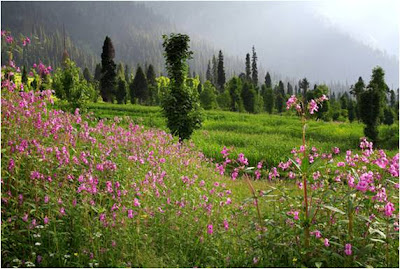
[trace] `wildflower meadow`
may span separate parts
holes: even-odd
[[[399,263],[399,154],[389,155],[364,137],[359,138],[359,150],[350,150],[333,145],[326,152],[308,142],[307,125],[311,116],[320,109],[327,97],[323,94],[305,104],[293,95],[286,102],[286,108],[298,116],[296,123],[302,128],[298,135],[303,142],[289,152],[290,158],[273,167],[261,159],[253,168],[244,153],[237,154],[229,147],[218,148],[220,162],[212,161],[190,140],[181,141],[164,131],[135,124],[131,117],[116,117],[112,119],[100,119],[77,108],[71,112],[57,108],[58,99],[51,87],[38,91],[20,80],[21,70],[12,59],[2,68],[1,98],[1,265],[5,267],[397,267]],[[28,72],[29,81],[35,77],[41,83],[52,79],[52,68],[39,62]],[[4,33],[4,38],[11,42],[12,35]],[[23,45],[29,45],[29,40],[25,38]]]

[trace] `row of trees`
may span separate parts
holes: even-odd
[[[318,120],[351,121],[357,120],[366,123],[365,134],[372,139],[377,139],[377,125],[381,123],[392,125],[398,112],[398,105],[395,92],[389,89],[384,80],[384,70],[377,66],[373,71],[370,83],[366,85],[361,77],[351,88],[349,92],[345,92],[335,96],[335,93],[329,94],[329,89],[325,84],[315,85],[311,90],[309,82],[306,77],[293,86],[290,82],[286,84],[281,81],[274,85],[268,71],[263,82],[259,87],[257,63],[257,55],[253,45],[251,58],[250,53],[246,53],[244,72],[226,81],[223,52],[219,50],[218,57],[214,56],[209,62],[206,74],[207,79],[203,84],[195,74],[191,75],[187,63],[181,64],[179,74],[180,78],[175,78],[178,71],[171,69],[176,63],[167,63],[168,78],[162,76],[156,77],[156,73],[152,65],[147,66],[144,70],[139,65],[134,75],[130,73],[129,66],[114,63],[115,51],[111,39],[106,36],[101,57],[102,62],[96,66],[93,78],[88,69],[84,69],[83,76],[87,83],[81,83],[75,67],[70,61],[65,67],[64,74],[56,74],[54,83],[60,83],[64,79],[68,85],[68,76],[76,77],[77,84],[88,93],[86,99],[95,101],[99,94],[105,102],[112,102],[116,101],[120,104],[126,104],[128,100],[131,104],[152,105],[165,105],[166,96],[172,96],[171,88],[181,89],[181,94],[173,100],[180,100],[182,94],[190,96],[192,104],[198,98],[202,107],[206,109],[219,109],[240,112],[259,113],[263,112],[272,113],[281,113],[285,111],[286,101],[292,94],[309,101],[324,94],[330,97],[329,101],[325,101],[315,116]],[[164,38],[166,50],[171,39],[179,43],[187,39],[184,35],[174,35]],[[68,97],[71,91],[58,90],[65,93],[57,95],[62,99]],[[182,58],[187,61],[192,54],[187,51],[188,55]],[[191,135],[179,135],[183,139]],[[172,76],[178,82],[171,80]],[[184,47],[183,43],[179,45]],[[183,98],[181,102],[185,102]]]

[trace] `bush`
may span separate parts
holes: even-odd
[[[75,63],[68,59],[66,63],[64,68],[58,68],[53,77],[52,87],[55,91],[56,97],[65,102],[62,102],[62,107],[71,111],[75,111],[76,108],[80,108],[81,110],[85,110],[88,102],[96,99],[97,94],[93,86],[84,79],[80,79],[80,68],[76,67]]]

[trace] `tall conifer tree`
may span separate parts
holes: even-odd
[[[225,72],[224,67],[224,63],[222,51],[220,49],[218,57],[218,64],[217,81],[218,87],[220,92],[223,92],[225,82],[226,82]]]
[[[102,63],[102,69],[100,83],[100,92],[104,102],[112,102],[114,98],[116,82],[116,64],[114,63],[115,51],[111,40],[107,35],[103,47],[103,51],[101,55]]]
[[[255,47],[253,45],[252,50],[252,81],[255,87],[256,86],[258,85],[258,75],[257,60],[257,56],[255,51]]]

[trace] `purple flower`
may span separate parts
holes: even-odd
[[[393,203],[389,202],[385,205],[385,215],[389,217],[392,215],[395,210]]]
[[[348,243],[348,244],[345,245],[345,254],[349,256],[352,255],[352,245]]]
[[[229,228],[229,224],[227,220],[225,218],[223,222],[225,230],[228,230]]]
[[[313,98],[309,103],[309,113],[311,114],[315,114],[313,113],[318,111],[318,105]]]
[[[213,234],[213,226],[214,225],[210,224],[208,225],[207,226],[207,233],[209,234]]]

